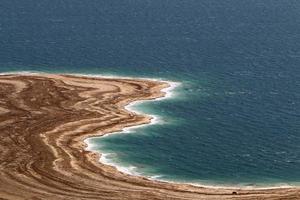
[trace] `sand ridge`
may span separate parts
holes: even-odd
[[[161,90],[169,86],[166,82],[138,79],[102,78],[52,74],[7,74],[0,76],[0,199],[9,199],[13,200],[26,199],[53,199],[57,200],[68,199],[300,199],[300,189],[296,187],[290,188],[263,189],[213,188],[197,187],[192,185],[171,183],[149,180],[142,177],[132,176],[119,172],[113,167],[99,163],[100,154],[85,150],[86,145],[83,141],[88,137],[105,135],[134,125],[150,123],[152,117],[140,115],[127,111],[124,107],[133,101],[151,99],[161,97],[165,94]]]

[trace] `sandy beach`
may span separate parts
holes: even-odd
[[[150,180],[143,177],[133,176],[120,172],[115,168],[99,162],[101,155],[97,153],[85,150],[87,146],[84,140],[93,136],[100,136],[121,130],[126,127],[150,123],[152,117],[135,114],[125,109],[125,106],[134,101],[153,99],[165,96],[163,89],[169,87],[169,83],[151,80],[120,78],[101,78],[70,75],[40,74],[0,74],[0,199],[20,200],[27,199],[37,200],[42,199],[58,200],[79,199],[203,199],[241,199],[250,200],[258,199],[283,200],[300,199],[300,187],[258,189],[252,188],[225,188],[201,187],[185,184],[179,184]]]

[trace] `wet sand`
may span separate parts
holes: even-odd
[[[59,200],[78,199],[185,199],[268,199],[272,200],[291,199],[300,199],[300,187],[264,189],[231,188],[212,188],[198,187],[186,184],[178,184],[149,180],[145,178],[125,174],[118,171],[113,167],[105,165],[99,162],[100,154],[85,150],[87,144],[83,142],[86,138],[108,134],[129,126],[150,123],[151,117],[134,114],[123,108],[132,101],[157,98],[164,96],[162,89],[168,87],[168,83],[149,80],[131,79],[82,77],[71,75],[33,74],[9,74],[0,76],[0,199],[9,199],[13,200],[26,199],[36,200],[41,199]]]

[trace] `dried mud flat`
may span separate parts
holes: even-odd
[[[163,96],[162,89],[168,87],[167,83],[147,80],[110,78],[98,78],[69,75],[39,74],[7,74],[0,76],[0,199],[9,199],[13,200],[26,199],[36,200],[41,199],[59,200],[76,199],[206,199],[281,199],[300,199],[300,189],[296,187],[292,188],[260,189],[236,189],[198,187],[185,184],[176,184],[149,180],[145,178],[127,175],[118,171],[113,167],[99,163],[100,154],[84,150],[86,146],[84,139],[93,136],[99,136],[120,130],[125,127],[151,122],[150,117],[138,115],[124,109],[124,106],[133,101],[157,98]]]

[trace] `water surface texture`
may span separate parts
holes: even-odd
[[[109,153],[108,160],[127,168],[133,172],[166,180],[212,184],[238,185],[257,185],[298,184],[300,180],[300,0],[251,0],[247,1],[233,0],[225,1],[207,0],[116,0],[112,1],[92,0],[59,0],[21,1],[11,0],[0,2],[0,72],[17,71],[33,71],[117,75],[157,78],[181,82],[183,84],[175,90],[174,97],[161,101],[148,102],[137,107],[140,111],[160,116],[160,123],[132,130],[131,133],[114,135],[100,139],[93,139],[90,143],[97,144],[94,148]]]

